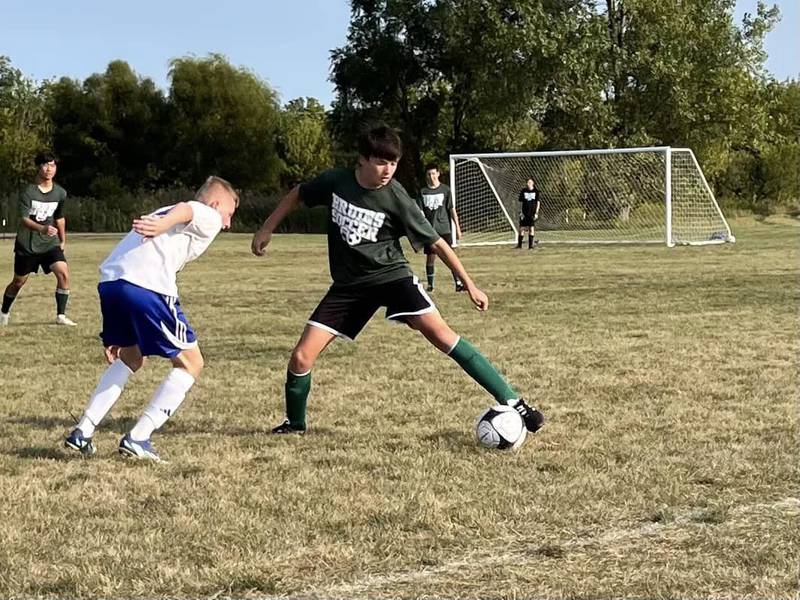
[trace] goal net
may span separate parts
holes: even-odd
[[[535,225],[536,238],[543,242],[600,243],[635,243],[658,242],[673,246],[677,244],[705,244],[733,242],[734,238],[692,151],[684,148],[660,147],[656,148],[458,155],[450,156],[450,177],[453,196],[461,227],[463,245],[514,243],[518,234],[520,209],[519,196],[528,179],[533,179],[541,197],[539,218]]]

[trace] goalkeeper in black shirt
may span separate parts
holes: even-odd
[[[516,248],[521,249],[524,236],[527,231],[528,234],[528,248],[532,249],[534,245],[535,222],[538,218],[541,204],[539,191],[536,187],[534,180],[529,178],[526,185],[519,193],[519,200],[521,207],[519,225],[520,226]]]

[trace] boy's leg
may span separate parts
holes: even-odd
[[[427,289],[429,291],[433,291],[434,287],[435,273],[435,263],[436,255],[432,253],[426,254],[426,267]]]
[[[0,310],[0,325],[6,325],[8,322],[8,316],[11,307],[19,292],[26,282],[28,280],[29,274],[20,275],[15,272],[12,280],[5,289]]]
[[[458,336],[446,323],[438,311],[409,317],[407,321],[411,327],[419,331],[438,349],[447,354],[457,362],[459,366],[500,403],[512,406],[521,414],[529,431],[535,431],[540,428],[544,421],[542,414],[537,410],[527,405],[481,352],[475,348],[466,340]]]
[[[182,351],[170,360],[174,367],[169,373],[161,385],[156,391],[149,404],[138,421],[131,430],[127,437],[134,442],[143,442],[148,441],[154,431],[162,427],[170,417],[175,414],[204,367],[204,362],[200,349],[196,346]]]
[[[275,428],[272,433],[303,432],[306,428],[306,407],[311,385],[311,371],[318,357],[336,337],[335,333],[307,323],[299,340],[292,353],[288,366],[285,387],[286,417],[287,422]]]
[[[457,362],[459,366],[500,403],[506,404],[510,400],[518,398],[517,394],[500,374],[482,354],[464,339],[459,337],[447,324],[437,310],[426,314],[410,316],[406,319],[413,329],[417,330],[438,349],[447,354]]]
[[[518,231],[517,244],[516,248],[520,249],[522,248],[522,244],[526,228],[522,227],[520,227]]]
[[[58,324],[74,326],[76,324],[65,316],[70,293],[69,286],[69,269],[67,264],[64,260],[59,260],[48,267],[57,279],[57,286],[55,294],[57,321]]]
[[[93,455],[95,450],[92,438],[96,428],[106,416],[120,396],[131,375],[143,365],[144,359],[137,346],[129,346],[118,350],[118,359],[111,362],[101,377],[76,427],[70,432],[65,441],[65,447],[81,452],[85,455]]]
[[[119,359],[111,363],[101,377],[77,426],[86,438],[91,438],[95,430],[111,409],[121,394],[130,376],[141,368],[145,360],[138,347],[134,345],[119,349]]]

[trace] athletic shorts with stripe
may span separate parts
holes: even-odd
[[[156,355],[172,359],[183,350],[192,348],[197,346],[195,333],[185,317],[177,298],[160,294],[123,280],[99,283],[98,290],[100,297],[103,322],[103,329],[100,335],[104,346],[138,346],[143,356]]]
[[[320,328],[350,341],[354,340],[379,308],[386,307],[386,319],[402,322],[406,322],[406,317],[433,312],[436,308],[433,302],[415,276],[412,276],[381,284],[353,289],[332,286],[320,302],[308,320],[308,324]]]

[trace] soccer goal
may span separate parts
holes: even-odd
[[[652,147],[647,148],[484,154],[459,154],[450,156],[450,182],[462,232],[462,245],[515,243],[519,224],[519,193],[529,178],[534,179],[541,196],[541,206],[535,236],[543,242],[596,243],[665,243],[669,246],[684,244],[712,244],[736,241],[692,151],[684,148]]]

